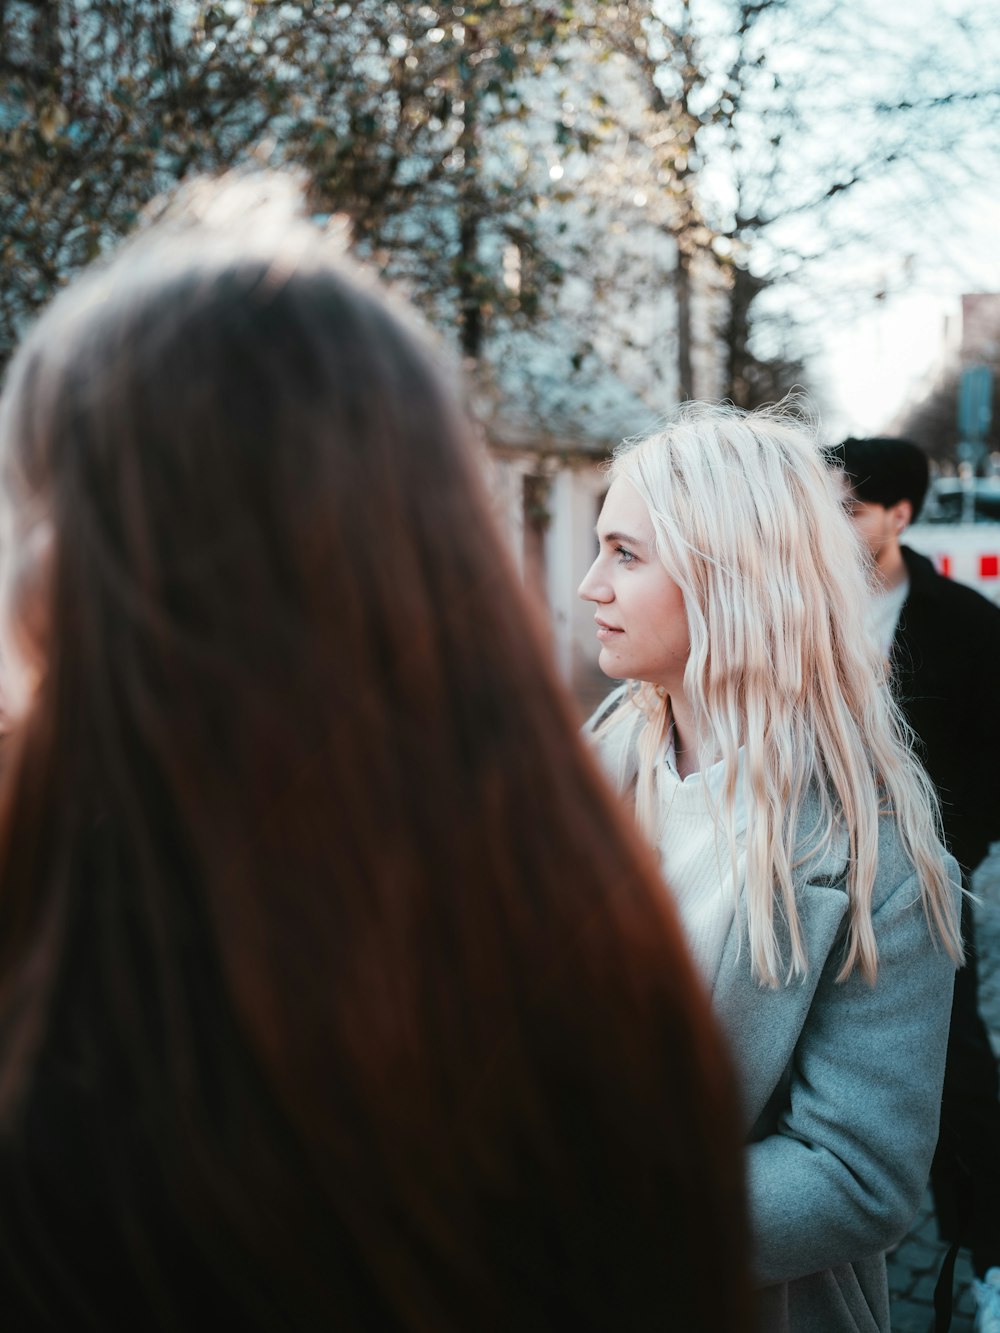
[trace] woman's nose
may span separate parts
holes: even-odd
[[[613,591],[608,583],[601,578],[597,568],[599,561],[599,557],[590,568],[578,588],[578,596],[584,600],[600,603],[610,602],[613,598]]]

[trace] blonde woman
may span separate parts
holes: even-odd
[[[883,1250],[900,1238],[918,1205],[935,1144],[954,969],[961,956],[957,868],[941,849],[933,791],[910,753],[879,660],[864,631],[865,571],[860,550],[812,431],[791,414],[687,405],[662,432],[619,448],[598,527],[599,553],[579,592],[595,605],[603,672],[625,682],[590,723],[603,759],[654,845],[742,1074],[761,1325],[769,1333],[869,1333],[890,1329]]]

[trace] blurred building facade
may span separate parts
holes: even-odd
[[[943,476],[957,473],[959,436],[958,406],[960,381],[963,372],[977,366],[988,367],[993,373],[992,423],[985,440],[987,458],[1000,450],[1000,398],[996,387],[1000,384],[1000,293],[974,293],[961,296],[960,311],[944,320],[938,354],[924,376],[914,387],[909,400],[888,424],[885,433],[903,435],[923,446]]]
[[[932,463],[932,485],[919,522],[907,530],[906,543],[931,558],[941,573],[973,587],[1000,604],[1000,404],[996,388],[1000,375],[1000,293],[972,293],[961,296],[960,311],[944,321],[938,357],[917,387],[911,400],[886,428],[886,433],[909,437],[926,449]],[[985,439],[985,454],[974,474],[971,465],[960,463],[959,395],[962,373],[975,367],[987,367],[993,374],[992,423]]]
[[[532,118],[509,129],[496,151],[521,155],[536,173],[548,253],[556,257],[562,273],[541,314],[523,327],[508,326],[487,341],[477,372],[475,414],[483,424],[491,456],[491,482],[499,514],[526,581],[545,605],[556,660],[583,707],[597,702],[609,685],[596,666],[597,650],[592,608],[575,593],[596,552],[594,528],[608,484],[604,463],[620,440],[653,430],[680,398],[680,338],[672,200],[668,190],[657,187],[656,168],[639,125],[644,99],[626,60],[595,55],[578,43],[563,62],[532,86]],[[728,295],[715,267],[694,265],[688,350],[695,398],[719,396],[725,359],[718,335]],[[585,153],[547,153],[553,118],[586,117],[613,107],[615,132]],[[515,251],[504,256],[505,279],[516,292],[520,259]]]

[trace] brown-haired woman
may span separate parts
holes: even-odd
[[[12,728],[0,793],[0,1267],[5,1327],[24,1329],[510,1330],[675,1328],[690,1333],[747,1327],[741,1168],[728,1065],[654,871],[593,770],[488,515],[462,425],[419,338],[281,201],[286,185],[252,179],[193,189],[184,207],[57,300],[15,357],[2,402],[3,606]]]

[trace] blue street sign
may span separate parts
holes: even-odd
[[[978,443],[985,439],[991,425],[992,409],[993,372],[988,366],[978,365],[962,371],[959,392],[958,415],[959,436],[964,442]]]

